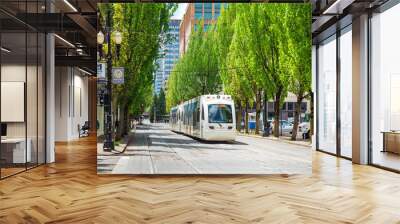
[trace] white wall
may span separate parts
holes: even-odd
[[[69,141],[79,138],[78,125],[82,126],[86,120],[88,122],[88,78],[81,72],[78,69],[70,67],[56,67],[56,80],[55,87],[56,85],[55,98],[55,124],[56,128],[55,137],[55,141]]]

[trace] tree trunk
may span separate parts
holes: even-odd
[[[280,90],[278,91],[277,92],[275,97],[274,108],[275,117],[274,124],[274,135],[275,137],[279,137],[280,135],[280,113],[281,107],[280,109],[281,97],[282,91]]]
[[[260,124],[259,120],[260,120],[261,104],[261,92],[259,89],[256,94],[256,127],[255,134],[257,135],[259,134]]]
[[[128,122],[129,116],[129,109],[128,104],[124,103],[125,104],[120,105],[120,110],[118,120],[117,136],[119,140],[120,139],[125,135],[127,134],[128,130],[129,120]]]
[[[293,126],[291,140],[293,140],[295,141],[297,137],[297,133],[299,124],[299,118],[301,111],[301,104],[303,97],[301,93],[298,97],[297,95],[297,101],[295,107],[294,123]]]
[[[241,127],[242,113],[242,106],[240,101],[238,101],[238,110],[236,114],[236,127],[237,131],[241,132],[239,131],[241,131]]]
[[[124,117],[124,118],[125,119],[121,120],[121,124],[119,125],[122,125],[123,131],[123,135],[126,135],[128,133],[129,125],[128,127],[129,123],[129,112],[128,105],[126,105],[123,111]]]
[[[121,128],[118,124],[120,120],[121,115],[120,117],[119,109],[121,105],[119,103],[116,107],[114,119],[113,123],[115,132],[115,140],[117,140],[121,139]]]
[[[248,101],[246,100],[245,115],[245,133],[247,134],[249,133],[248,124],[249,117],[248,114]]]
[[[266,132],[268,133],[265,133],[266,130],[269,130],[270,126],[269,128],[268,117],[268,99],[266,90],[264,90],[263,108],[263,120],[264,128],[263,126],[264,131],[264,136],[269,136],[269,131]]]
[[[117,113],[119,115],[115,118],[117,118],[115,122],[116,126],[116,139],[118,140],[122,138],[124,134],[124,129],[123,125],[125,117],[124,110],[124,109],[126,106],[124,103],[123,105],[119,105],[119,114],[117,109]]]

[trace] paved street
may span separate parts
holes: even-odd
[[[158,125],[140,126],[136,130],[134,139],[128,146],[124,153],[111,155],[98,155],[98,173],[101,174],[288,174],[311,173],[311,148],[307,147],[254,137],[238,136],[235,142],[210,142],[198,141],[187,136],[170,131],[166,125],[156,124]]]

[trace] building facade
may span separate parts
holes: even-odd
[[[285,101],[281,107],[280,120],[286,120],[292,122],[294,121],[297,98],[295,94],[289,92],[287,98],[286,96]],[[304,99],[301,104],[300,109],[300,116],[299,118],[300,122],[307,121],[308,123],[309,119],[309,116],[311,112],[310,104],[310,100],[308,99]],[[275,115],[274,108],[274,103],[271,99],[268,103],[267,108],[267,119],[269,120],[273,120]]]
[[[313,24],[313,89],[316,109],[315,120],[316,134],[314,138],[314,146],[317,150],[348,159],[359,164],[368,164],[400,172],[400,104],[397,98],[400,94],[400,68],[397,55],[400,50],[399,40],[400,36],[396,23],[400,20],[400,5],[397,1],[389,0],[376,4],[349,3],[336,8],[334,4],[324,5],[322,0],[315,6],[313,14],[321,14],[321,17],[315,17]],[[325,16],[336,13],[341,16]],[[356,8],[358,13],[352,13]]]
[[[169,24],[169,30],[168,34],[171,39],[169,43],[162,47],[160,49],[161,58],[157,59],[156,63],[158,67],[154,75],[154,92],[158,95],[162,89],[164,89],[169,76],[174,65],[179,57],[179,32],[181,20],[171,20]]]
[[[179,54],[182,55],[187,51],[189,39],[192,31],[197,29],[197,27],[201,21],[204,21],[204,28],[206,31],[208,27],[214,23],[220,14],[221,8],[226,6],[226,3],[190,3],[187,8],[186,12],[184,15],[182,22],[180,26],[180,32],[179,36],[180,42]]]

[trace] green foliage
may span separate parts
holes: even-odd
[[[113,57],[113,66],[121,66],[125,68],[125,82],[121,85],[113,85],[113,106],[114,114],[118,108],[121,115],[117,118],[121,121],[117,131],[117,138],[119,138],[127,132],[128,126],[127,127],[129,117],[139,115],[149,110],[152,104],[153,80],[153,74],[156,69],[155,60],[160,56],[158,51],[161,45],[170,40],[167,34],[169,20],[177,8],[177,4],[171,3],[157,3],[152,4],[100,4],[99,8],[101,16],[100,23],[105,24],[107,12],[112,12],[112,22],[111,26],[113,31],[120,31],[122,35],[123,39],[120,50],[120,57]],[[115,45],[112,40],[113,52],[116,52]]]
[[[309,5],[299,5],[291,10],[292,13],[288,15],[290,21],[292,21],[290,25],[285,27],[286,28],[285,33],[287,33],[287,62],[288,70],[290,74],[289,90],[294,93],[299,97],[303,97],[311,92],[311,45],[312,47],[310,30],[311,28],[311,22],[309,19],[311,16],[311,11]],[[294,29],[296,29],[296,32],[290,32]]]
[[[166,103],[168,109],[184,101],[203,94],[214,94],[222,92],[232,95],[239,106],[256,103],[256,116],[259,116],[261,109],[261,99],[264,95],[269,99],[275,100],[275,117],[277,122],[280,118],[280,109],[289,91],[297,95],[299,103],[311,92],[311,9],[310,4],[273,4],[255,3],[253,4],[228,4],[228,8],[223,8],[217,22],[206,31],[203,30],[203,22],[197,25],[197,29],[192,31],[187,52],[179,59],[172,72],[168,81]],[[279,134],[279,127],[276,123],[274,133]]]
[[[154,118],[154,115],[156,115],[156,119],[159,120],[161,120],[162,116],[166,115],[166,103],[165,94],[163,89],[161,89],[159,94],[160,95],[154,94],[153,98],[152,105],[150,112],[150,118],[153,122]]]
[[[165,4],[106,4],[101,11],[104,17],[104,10],[109,6],[113,11],[113,29],[122,32],[123,40],[121,47],[119,60],[114,60],[114,66],[121,66],[125,67],[125,83],[122,85],[113,85],[114,90],[113,93],[118,105],[128,108],[129,114],[134,115],[139,115],[149,108],[152,102],[152,94],[153,74],[156,68],[154,62],[159,56],[158,50],[161,44],[165,44],[168,39],[167,32],[169,28],[168,25],[169,19],[176,9],[177,4]]]
[[[166,113],[166,101],[165,94],[163,89],[161,89],[161,90],[158,97],[158,101],[157,105],[158,109],[160,115],[165,115]]]
[[[217,47],[215,44],[216,35],[215,34],[215,26],[210,26],[206,32],[203,28],[203,21],[197,27],[196,31],[192,31],[187,52],[179,60],[172,71],[168,81],[168,88],[166,100],[166,103],[168,110],[173,106],[187,100],[203,94],[213,94],[219,92],[221,89],[221,83],[218,71]]]

